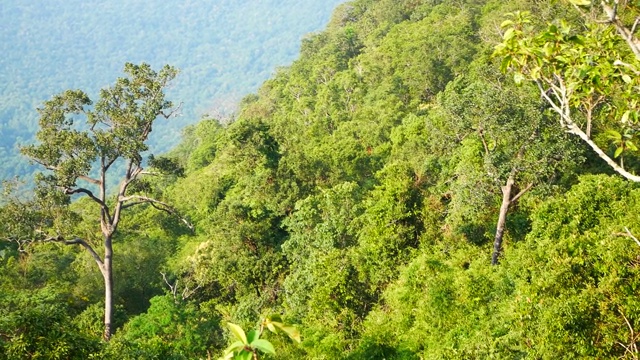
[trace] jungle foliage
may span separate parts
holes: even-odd
[[[172,176],[151,177],[140,190],[156,194],[194,227],[192,232],[178,217],[158,211],[150,203],[130,208],[113,237],[113,338],[102,342],[103,279],[91,256],[80,248],[31,240],[62,221],[69,232],[93,238],[101,233],[93,225],[100,215],[87,197],[53,207],[46,196],[26,200],[7,187],[1,214],[0,267],[0,359],[199,359],[220,357],[298,359],[571,359],[638,358],[640,263],[640,187],[617,174],[588,143],[567,132],[548,98],[554,93],[540,90],[529,66],[539,61],[547,79],[590,77],[595,89],[579,88],[581,96],[569,106],[575,126],[590,135],[603,153],[614,160],[623,154],[626,173],[637,172],[637,148],[633,145],[638,116],[633,102],[636,62],[625,41],[616,38],[616,23],[595,21],[600,7],[587,1],[409,0],[355,0],[337,7],[326,30],[303,40],[299,59],[267,80],[256,93],[244,98],[234,121],[226,124],[210,118],[184,129],[181,143],[150,166],[170,165]],[[550,50],[573,54],[585,68],[573,73],[571,62],[544,57],[547,39],[558,46]],[[618,5],[626,27],[639,15],[636,7],[621,0]],[[610,76],[598,81],[593,73],[609,71]],[[629,130],[626,139],[606,135]],[[548,38],[554,25],[560,40]],[[38,230],[27,225],[35,220],[40,220]],[[589,109],[590,96],[599,101]],[[594,46],[604,36],[606,46]]]

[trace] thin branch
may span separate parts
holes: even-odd
[[[629,320],[619,308],[618,311],[625,321],[626,324],[629,329],[629,335],[630,341],[629,345],[625,345],[619,342],[617,343],[625,348],[626,352],[630,353],[633,359],[638,359],[638,350],[636,342],[637,342],[638,334],[636,334]]]
[[[613,64],[615,66],[623,66],[631,70],[635,75],[640,76],[640,71],[636,70],[632,65],[621,61],[622,60],[615,60]]]
[[[78,188],[74,189],[70,188],[64,188],[64,193],[67,195],[79,194],[81,193],[86,195],[90,198],[95,202],[99,204],[101,208],[105,213],[110,222],[112,220],[111,219],[108,207],[105,202],[100,199],[93,194],[94,193],[89,190],[84,188]]]
[[[591,139],[580,127],[575,124],[571,118],[569,101],[568,90],[559,76],[556,76],[557,84],[549,83],[553,94],[558,100],[560,105],[556,104],[547,93],[539,81],[536,82],[540,90],[542,96],[556,113],[560,115],[561,125],[570,133],[578,136],[591,147],[593,151],[615,171],[628,180],[635,182],[640,182],[640,176],[634,175],[627,171],[619,165],[612,159],[596,144]]]
[[[148,204],[158,210],[163,211],[173,216],[177,216],[191,231],[194,231],[194,226],[189,221],[184,218],[180,216],[178,212],[168,204],[164,202],[155,199],[140,195],[132,195],[125,197],[120,197],[117,201],[121,204],[121,208],[123,209],[131,207],[142,204]]]
[[[128,186],[132,180],[132,170],[134,165],[134,161],[130,158],[125,175],[125,179],[121,182],[118,194],[118,200],[116,204],[114,212],[113,219],[111,222],[111,231],[115,231],[119,223],[124,202],[120,201],[119,199],[125,195]]]
[[[78,178],[86,181],[95,185],[101,185],[102,183],[102,182],[96,179],[83,175],[79,175]]]
[[[54,237],[49,237],[40,241],[43,242],[56,242],[61,243],[67,245],[80,245],[86,249],[90,254],[96,262],[101,271],[104,272],[104,264],[102,260],[93,247],[84,240],[80,238],[76,237],[71,240],[67,240],[62,236],[58,236]]]
[[[528,185],[517,194],[510,200],[510,203],[514,203],[522,196],[533,187],[534,184],[533,183],[529,183]]]
[[[636,18],[633,25],[631,30],[631,34],[634,34],[637,28],[637,26],[640,22],[640,17],[636,17]]]
[[[160,110],[160,115],[161,115],[166,119],[168,119],[172,117],[176,117],[179,110],[182,108],[183,104],[182,101],[176,108],[172,109],[169,113],[165,113],[161,111]]]
[[[490,153],[487,143],[484,136],[484,132],[482,128],[478,128],[478,133],[481,139],[485,152],[486,155],[489,155]]]
[[[172,296],[173,294],[174,301],[176,301],[176,294],[178,285],[178,281],[177,279],[174,285],[170,284],[164,272],[161,272],[162,277],[165,283],[170,289]]]
[[[612,235],[621,236],[629,237],[632,239],[640,246],[640,240],[637,239],[630,231],[626,226],[625,229],[625,233],[619,233],[621,232],[615,233]]]
[[[627,29],[626,27],[618,17],[617,12],[618,2],[616,1],[613,8],[602,2],[601,5],[608,19],[607,22],[614,25],[618,33],[627,43],[629,47],[635,55],[637,59],[640,59],[640,48],[637,40],[633,34],[635,30],[638,20],[637,18],[631,30]]]
[[[114,157],[113,159],[109,159],[105,164],[103,169],[105,173],[107,171],[111,166],[116,161],[118,157]]]
[[[186,286],[185,287],[183,290],[182,295],[181,295],[183,300],[185,300],[192,296],[197,290],[201,288],[200,284],[195,287],[196,288],[190,289]]]
[[[55,171],[59,171],[59,168],[57,167],[44,162],[36,158],[30,157],[30,160],[44,167],[48,170]],[[98,180],[85,175],[77,175],[77,178],[80,179],[84,180],[88,182],[96,185],[100,185],[102,183]]]
[[[157,176],[163,176],[164,174],[157,172],[146,171],[142,171],[138,174],[142,175]]]

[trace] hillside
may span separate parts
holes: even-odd
[[[72,151],[69,157],[35,147],[33,155],[67,161],[42,181],[33,199],[23,199],[6,189],[0,216],[0,302],[0,359],[34,358],[43,353],[65,358],[137,359],[254,358],[303,359],[635,359],[638,355],[640,264],[639,230],[640,191],[637,184],[640,107],[637,96],[640,56],[613,26],[632,26],[640,10],[632,4],[620,4],[618,22],[600,22],[601,4],[573,6],[570,2],[475,0],[353,0],[336,8],[325,30],[301,41],[299,58],[264,81],[255,94],[244,97],[233,121],[223,124],[211,118],[185,128],[181,142],[164,156],[150,160],[149,178],[123,178],[131,192],[99,199],[87,196],[70,203],[68,190],[89,174],[89,161]],[[106,321],[104,262],[113,249],[113,322]],[[123,216],[116,233],[106,223],[120,203]],[[60,122],[60,103],[48,103],[54,122]],[[126,154],[133,169],[142,171],[138,154]],[[117,143],[101,154],[108,157],[121,150]],[[100,338],[112,324],[114,332],[108,343]]]
[[[151,140],[153,152],[163,152],[176,145],[182,128],[199,120],[206,114],[228,116],[244,94],[255,91],[260,83],[268,78],[276,67],[286,65],[294,59],[299,49],[300,40],[307,34],[321,29],[327,21],[332,10],[340,1],[274,1],[270,0],[234,1],[104,1],[73,1],[9,2],[0,7],[0,51],[3,55],[0,59],[0,156],[4,161],[0,165],[0,177],[5,179],[29,173],[25,159],[16,155],[16,145],[32,142],[37,126],[37,107],[54,95],[67,89],[83,89],[94,95],[119,75],[125,62],[147,62],[156,66],[170,64],[179,68],[181,72],[169,92],[175,103],[183,103],[182,116],[170,122],[158,123]]]

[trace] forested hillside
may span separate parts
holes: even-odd
[[[154,118],[173,107],[157,91],[171,81],[172,67],[154,73],[145,65],[126,65],[125,74],[91,109],[83,93],[67,92],[44,105],[38,142],[24,152],[52,170],[40,177],[34,198],[24,198],[7,186],[0,214],[0,359],[203,359],[207,358],[348,359],[636,359],[640,313],[640,247],[637,131],[640,52],[634,33],[640,9],[629,2],[594,4],[586,0],[556,1],[520,0],[354,0],[338,6],[325,30],[302,41],[299,58],[264,82],[256,93],[245,97],[233,122],[223,124],[211,118],[186,128],[180,144],[163,156],[143,160],[144,144]],[[115,157],[129,164],[119,188],[106,192],[104,176]],[[75,131],[67,116],[85,115],[90,126]]]
[[[170,122],[159,122],[150,140],[153,152],[164,152],[177,144],[181,129],[200,120],[203,115],[229,115],[243,95],[254,90],[273,73],[275,67],[289,64],[297,56],[301,39],[307,33],[320,30],[326,23],[333,8],[343,1],[335,0],[320,1],[262,0],[240,1],[219,0],[211,1],[87,1],[70,0],[30,2],[5,1],[0,8],[0,93],[0,157],[5,160],[0,165],[0,178],[31,174],[24,159],[18,156],[16,146],[31,142],[37,129],[37,107],[55,94],[68,89],[82,89],[95,94],[118,76],[125,62],[145,62],[158,66],[169,63],[180,69],[181,73],[168,91],[176,105],[182,102],[181,116]]]

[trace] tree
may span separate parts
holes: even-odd
[[[536,186],[557,182],[561,170],[566,170],[578,163],[580,158],[571,142],[566,142],[564,133],[556,131],[557,127],[550,117],[544,115],[540,108],[542,103],[531,87],[518,87],[499,73],[487,57],[481,57],[472,63],[467,74],[451,82],[439,98],[440,105],[444,112],[439,115],[449,119],[448,126],[461,144],[459,154],[454,158],[456,179],[453,184],[452,214],[455,219],[458,207],[467,207],[470,202],[474,205],[473,211],[458,222],[465,224],[487,209],[493,209],[494,195],[500,188],[501,200],[496,227],[492,263],[496,266],[500,255],[509,212],[523,195]]]
[[[174,112],[172,103],[166,100],[163,90],[178,72],[174,67],[166,66],[156,73],[148,64],[135,65],[127,62],[124,69],[127,77],[119,78],[114,85],[101,91],[99,100],[94,105],[87,95],[79,90],[68,90],[45,102],[43,107],[39,109],[39,130],[36,136],[39,143],[21,148],[21,152],[49,171],[36,177],[36,193],[57,197],[61,205],[68,204],[72,195],[87,196],[99,210],[99,223],[104,253],[100,254],[95,243],[89,239],[56,231],[38,230],[35,234],[38,240],[59,242],[69,245],[80,245],[93,257],[103,277],[105,290],[104,339],[108,341],[112,335],[113,289],[114,282],[112,269],[113,259],[112,243],[125,209],[142,204],[148,204],[158,209],[174,214],[174,210],[167,204],[134,190],[144,189],[142,175],[151,174],[144,170],[143,154],[148,148],[146,142],[152,130],[153,123],[159,116],[170,118]],[[118,166],[123,162],[125,170],[116,192],[111,191],[108,176],[118,176]]]
[[[531,15],[525,11],[508,14],[509,18],[503,22],[504,31],[503,42],[496,47],[495,54],[503,59],[502,71],[511,70],[517,83],[528,79],[538,86],[541,96],[558,116],[562,130],[575,135],[590,146],[592,150],[614,170],[627,179],[639,183],[640,177],[625,168],[624,155],[638,154],[638,148],[635,144],[637,135],[640,131],[640,104],[637,99],[637,87],[640,81],[640,42],[634,33],[640,20],[640,8],[632,2],[613,0],[604,1],[599,5],[594,5],[588,0],[569,0],[586,21],[585,26],[572,26],[562,19],[539,32],[532,25]],[[616,146],[612,154],[607,150],[608,145]]]

